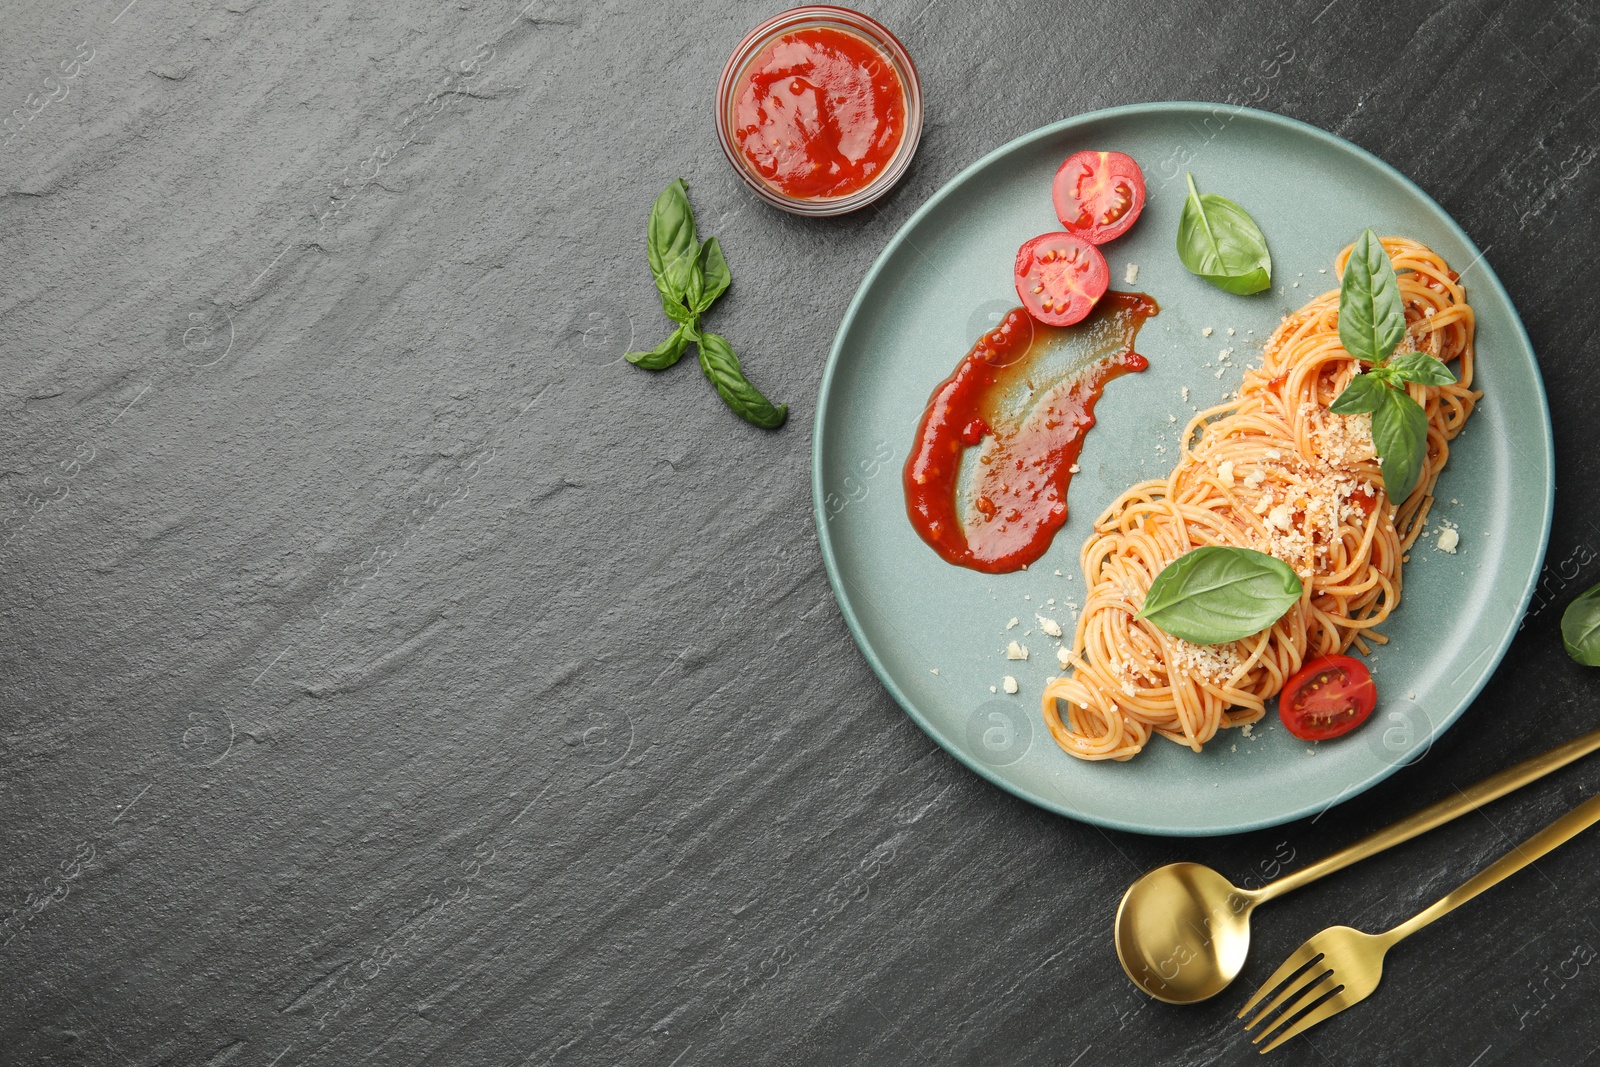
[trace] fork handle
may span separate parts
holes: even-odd
[[[1560,846],[1600,820],[1600,793],[1590,798],[1513,848],[1469,880],[1405,922],[1393,928],[1384,935],[1391,945],[1419,930]]]
[[[1304,886],[1326,875],[1406,841],[1480,807],[1544,776],[1600,748],[1600,728],[1540,754],[1529,758],[1412,814],[1316,862],[1257,889],[1254,896],[1261,903]]]

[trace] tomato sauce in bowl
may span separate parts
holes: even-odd
[[[789,10],[760,25],[745,38],[728,62],[718,88],[717,131],[727,157],[747,183],[770,204],[800,215],[838,215],[857,209],[885,193],[907,168],[921,133],[921,97],[915,69],[904,49],[887,29],[859,13],[831,6],[815,5]]]

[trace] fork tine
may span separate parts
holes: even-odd
[[[1242,1018],[1263,999],[1299,975],[1299,973],[1321,956],[1309,940],[1292,953],[1278,969],[1258,988],[1256,992],[1238,1012],[1235,1018]],[[1245,1026],[1246,1031],[1253,1026],[1253,1022]]]
[[[1345,987],[1340,986],[1335,988],[1332,994],[1286,1029],[1282,1030],[1267,1044],[1259,1050],[1263,1054],[1271,1051],[1286,1041],[1349,1007],[1354,1002],[1347,1000],[1339,995]]]
[[[1294,1014],[1315,999],[1317,988],[1333,976],[1333,970],[1318,965],[1307,972],[1307,980],[1298,986],[1289,987],[1258,1013],[1246,1026],[1247,1031],[1257,1025],[1282,1004],[1282,1013],[1275,1018],[1258,1034],[1252,1039],[1252,1043],[1259,1044]]]

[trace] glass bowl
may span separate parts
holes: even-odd
[[[843,215],[872,203],[893,187],[908,167],[920,140],[923,110],[920,86],[914,62],[896,37],[878,22],[858,12],[831,5],[809,5],[787,10],[759,24],[740,43],[727,62],[718,85],[716,107],[717,136],[732,167],[759,197],[776,208],[799,215],[818,217]],[[826,27],[848,33],[869,43],[894,70],[905,96],[905,126],[898,149],[885,167],[860,189],[836,197],[802,198],[785,194],[753,169],[734,139],[734,91],[749,64],[773,39],[785,33],[807,27]]]

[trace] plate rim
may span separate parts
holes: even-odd
[[[1414,745],[1411,751],[1343,790],[1331,801],[1216,828],[1173,827],[1084,813],[1046,796],[1031,794],[965,753],[926,718],[890,674],[863,630],[835,555],[824,504],[823,473],[824,431],[833,383],[845,339],[869,291],[891,259],[925,217],[990,164],[1033,143],[1090,123],[1161,113],[1213,113],[1222,109],[1319,140],[1377,167],[1430,207],[1471,253],[1488,286],[1511,311],[1515,338],[1531,358],[1535,390],[1541,411],[1545,468],[1539,541],[1531,574],[1525,582],[1513,623],[1522,620],[1542,574],[1553,521],[1555,480],[1555,450],[1549,405],[1538,358],[1519,311],[1483,252],[1450,213],[1404,173],[1367,149],[1312,124],[1276,113],[1237,105],[1185,100],[1145,102],[1099,109],[1068,117],[1027,132],[988,151],[944,183],[896,229],[859,283],[834,336],[819,386],[812,441],[812,512],[825,569],[835,599],[858,648],[880,682],[920,730],[949,755],[993,785],[1022,800],[1060,816],[1099,827],[1156,836],[1209,837],[1236,834],[1283,825],[1341,804],[1372,788],[1411,763],[1417,751],[1426,751],[1475,701],[1500,666],[1520,627],[1512,625],[1502,634],[1493,655],[1460,703]]]

